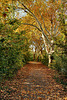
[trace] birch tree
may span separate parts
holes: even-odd
[[[56,20],[58,16],[57,17],[57,12],[59,8],[60,3],[61,5],[61,0],[56,1],[54,0],[47,0],[49,1],[43,0],[17,0],[17,3],[16,0],[9,0],[15,2],[15,5],[13,7],[17,8],[15,9],[20,9],[24,11],[24,12],[28,14],[25,16],[25,20],[22,16],[21,23],[21,24],[34,27],[36,29],[42,34],[43,42],[44,40],[45,49],[48,55],[49,61],[49,65],[50,67],[51,60],[51,56],[54,51],[54,47],[53,49],[54,43],[54,37],[59,36],[57,35],[61,32],[57,32],[59,31],[58,26],[59,28],[59,24],[57,20]],[[9,4],[9,1],[7,0],[8,2]]]
[[[49,65],[50,67],[51,60],[51,56],[54,51],[53,45],[54,41],[54,37],[59,36],[57,35],[61,32],[58,32],[59,28],[58,30],[59,24],[57,20],[56,20],[58,16],[57,15],[57,11],[60,3],[55,1],[55,2],[51,0],[52,1],[48,1],[42,0],[43,1],[37,0],[33,1],[31,0],[28,2],[29,1],[23,2],[22,0],[20,1],[18,0],[18,1],[22,6],[23,7],[22,10],[23,10],[28,14],[24,17],[26,18],[22,20],[25,20],[20,23],[22,24],[35,27],[38,31],[42,33],[42,37],[45,45],[45,49],[48,55],[49,61]]]

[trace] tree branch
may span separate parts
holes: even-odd
[[[50,36],[51,36],[50,32],[48,31],[45,25],[45,23],[42,15],[39,9],[39,12],[43,21],[44,27],[46,31],[47,31]]]
[[[54,33],[55,35],[58,29],[59,25],[58,25],[56,29],[56,26],[55,24]]]
[[[44,32],[42,27],[36,16],[29,10],[31,9],[29,9],[22,3],[18,0],[19,4],[20,2],[24,8],[30,12],[35,19],[39,26],[42,31],[41,31],[46,38],[51,45],[50,41],[47,36]]]
[[[60,32],[59,32],[53,37],[57,37],[59,33],[60,35]]]
[[[32,26],[36,28],[41,32],[41,30],[35,25],[27,23],[23,23],[21,24],[28,25]]]

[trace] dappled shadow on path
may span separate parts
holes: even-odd
[[[29,64],[27,64],[22,68],[20,69],[22,70],[19,70],[17,75],[16,75],[12,81],[7,81],[4,83],[1,84],[6,87],[7,87],[6,89],[2,88],[1,93],[1,99],[4,100],[65,100],[66,93],[63,88],[61,84],[56,83],[54,79],[53,78],[54,75],[56,74],[55,71],[50,69],[46,66],[40,63],[37,64],[36,62],[32,63],[33,62],[29,62]]]

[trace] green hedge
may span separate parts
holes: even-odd
[[[0,74],[1,78],[6,77],[13,77],[14,73],[21,67],[22,63],[22,59],[20,55],[20,53],[19,53],[17,48],[10,47],[8,46],[4,47],[2,43],[0,41],[0,53],[1,51],[0,56]]]
[[[25,35],[25,33],[26,32],[22,32],[22,35],[21,33],[14,33],[13,28],[13,26],[9,25],[10,24],[6,25],[0,24],[0,29],[1,33],[0,40],[0,80],[2,80],[4,78],[12,78],[18,70],[19,69],[25,64],[27,63],[29,56],[28,50],[29,46],[28,45],[28,41],[26,40],[28,40],[26,36],[25,36],[24,37],[23,34],[24,33],[24,36]]]
[[[54,56],[54,59],[51,65],[52,68],[55,69],[60,73],[65,75],[66,78],[67,76],[67,56],[64,54],[60,54],[56,53],[52,56]]]

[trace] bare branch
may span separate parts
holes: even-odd
[[[29,9],[22,3],[18,0],[18,2],[22,4],[22,5],[26,10],[27,11],[28,10],[36,20],[39,24],[40,24],[38,20],[34,14],[29,10],[31,9]]]
[[[53,37],[57,37],[59,33],[60,35],[60,32],[59,32]]]
[[[25,12],[31,16],[32,16],[27,10],[23,8],[17,7],[18,9],[23,10],[25,11],[23,12]]]
[[[54,33],[55,35],[58,29],[59,25],[58,24],[57,28],[54,29]]]
[[[41,30],[35,25],[27,23],[23,23],[21,24],[28,25],[32,26],[36,28],[41,32]]]
[[[24,10],[24,8],[17,7],[19,11],[20,8],[20,10]]]

